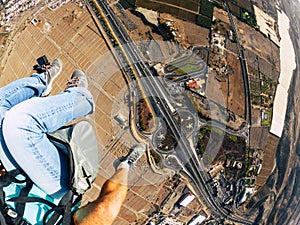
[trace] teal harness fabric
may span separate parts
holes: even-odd
[[[30,180],[23,171],[15,170],[11,171],[0,177],[0,224],[3,225],[69,225],[73,222],[72,214],[80,205],[82,195],[90,188],[97,175],[98,169],[98,152],[97,139],[92,126],[86,121],[81,121],[73,125],[62,128],[55,132],[48,135],[49,139],[59,151],[68,156],[70,173],[69,176],[70,182],[70,186],[68,191],[61,199],[55,198],[47,194]]]
[[[44,217],[48,211],[52,208],[50,205],[40,202],[27,202],[24,210],[24,214],[22,218],[30,224],[35,225],[43,225],[43,221]],[[20,195],[21,190],[26,186],[26,182],[20,183],[16,183],[12,182],[11,184],[6,187],[4,187],[5,197],[5,201],[8,206],[12,209],[16,210],[16,205],[17,203],[13,201],[9,201],[9,199],[17,197],[21,196]],[[46,200],[56,205],[58,205],[60,199],[55,199],[48,195],[40,189],[35,185],[33,185],[27,197],[41,198]],[[25,180],[25,177],[23,175],[19,174],[16,178],[19,180]]]

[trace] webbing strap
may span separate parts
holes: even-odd
[[[49,210],[45,216],[43,221],[45,225],[50,225],[55,224],[60,218],[60,222],[62,222],[62,225],[70,225],[72,220],[72,208],[74,204],[73,201],[74,194],[72,190],[69,190],[64,196],[59,203],[57,209],[53,208],[53,210]],[[47,217],[53,212],[52,216],[47,220]]]
[[[23,180],[20,180],[15,177],[20,174],[22,172],[18,170],[14,170],[7,173],[0,177],[0,224],[2,225],[15,224],[13,225],[24,224],[28,224],[23,219],[24,212],[25,208],[25,203],[17,204],[16,207],[16,211],[9,208],[7,204],[5,202],[5,196],[4,187],[7,186],[12,183],[12,182],[21,184],[22,183],[26,183],[26,185],[22,188],[19,195],[24,197],[27,196],[31,189],[33,184],[31,180],[27,178]],[[16,215],[13,217],[11,217],[8,212],[12,212]]]
[[[49,201],[42,198],[36,197],[31,197],[25,196],[21,197],[17,197],[9,199],[8,201],[10,201],[18,203],[30,203],[39,202],[45,204],[46,204],[51,207],[51,209],[47,211],[45,215],[44,214],[43,223],[45,225],[51,225],[55,224],[70,225],[72,222],[72,207],[76,205],[81,200],[81,196],[78,196],[74,202],[73,203],[73,199],[74,195],[72,191],[68,191],[61,200],[59,204],[57,205]],[[1,217],[0,220],[1,222]]]
[[[34,197],[22,196],[24,197],[19,196],[21,197],[16,197],[6,200],[9,201],[10,201],[18,203],[30,203],[39,202],[47,205],[51,207],[52,209],[52,207],[56,207],[57,206],[53,203],[45,199],[38,197]]]
[[[29,179],[26,179],[26,186],[22,188],[22,189],[19,196],[22,197],[27,197],[29,193],[33,186],[33,182]],[[19,215],[22,219],[23,218],[25,209],[25,202],[20,202],[16,204],[16,210],[18,213],[18,217]]]

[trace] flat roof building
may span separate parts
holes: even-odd
[[[182,196],[181,197],[178,202],[179,205],[185,207],[188,205],[194,200],[195,196],[190,192],[188,193],[187,193]]]
[[[195,225],[200,224],[205,221],[206,217],[202,215],[197,215],[193,217],[187,224],[188,225]]]

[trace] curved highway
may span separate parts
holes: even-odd
[[[169,101],[171,97],[163,84],[152,73],[148,64],[145,63],[142,57],[134,44],[131,40],[127,33],[110,8],[106,1],[97,0],[96,4],[98,4],[109,22],[112,29],[122,46],[125,55],[126,54],[136,73],[136,79],[140,79],[142,87],[147,95],[156,97],[156,101],[151,101],[156,104],[153,108],[157,110],[157,115],[162,117],[172,132],[177,141],[178,144],[175,150],[176,157],[184,164],[182,169],[189,179],[196,193],[216,218],[225,218],[234,222],[250,225],[252,222],[230,213],[222,207],[218,201],[212,196],[212,191],[209,185],[205,185],[209,175],[205,172],[203,165],[199,161],[194,149],[189,144],[189,142],[181,130],[173,114],[172,106]],[[92,0],[88,0],[89,4]]]

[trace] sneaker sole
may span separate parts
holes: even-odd
[[[61,72],[62,70],[62,66],[61,66],[57,74],[56,73],[54,77],[53,75],[53,77],[50,81],[48,85],[46,90],[43,92],[42,96],[45,97],[49,95],[51,93],[52,89],[52,85],[54,81],[58,76]]]
[[[138,153],[139,155],[139,156],[135,162],[136,163],[143,155],[146,151],[147,149],[146,145],[140,143],[138,144],[134,147],[132,149],[129,154],[125,157],[127,161],[129,157],[130,159],[131,154]]]

